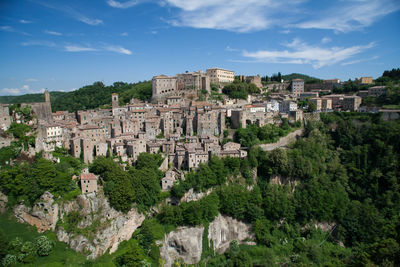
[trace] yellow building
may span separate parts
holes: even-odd
[[[207,75],[210,77],[210,82],[215,84],[226,83],[232,83],[234,80],[234,71],[227,70],[219,68],[211,68],[206,70]]]
[[[373,82],[373,81],[372,77],[363,77],[359,78],[360,83],[363,84],[372,84]]]

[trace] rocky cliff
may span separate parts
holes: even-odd
[[[229,247],[230,243],[234,240],[241,242],[249,239],[249,240],[254,238],[250,231],[251,231],[251,226],[230,217],[219,214],[209,226],[208,233],[208,239],[212,241],[214,251],[220,253],[224,253]]]
[[[15,207],[14,212],[19,221],[24,222],[37,227],[39,232],[50,230],[55,231],[59,240],[68,244],[74,250],[85,253],[89,259],[93,259],[103,254],[110,248],[110,253],[114,252],[122,241],[130,239],[132,234],[142,223],[145,218],[145,216],[134,209],[125,214],[117,211],[110,207],[109,203],[102,193],[94,194],[79,195],[74,201],[70,201],[58,204],[54,202],[53,197],[48,191],[41,198],[39,202],[31,209],[23,205],[19,205]],[[64,229],[66,218],[72,212],[79,215],[80,219],[76,227],[68,232]]]
[[[58,220],[58,216],[59,208],[58,204],[54,203],[53,195],[49,192],[45,192],[40,198],[40,200],[31,208],[29,208],[24,205],[18,205],[14,207],[14,214],[19,222],[26,223],[34,226],[37,228],[38,232],[42,232],[50,230],[54,231]]]
[[[202,244],[204,229],[203,225],[199,227],[181,227],[174,231],[167,234],[161,244],[160,253],[161,257],[165,262],[164,266],[169,267],[178,259],[182,259],[187,264],[195,264],[200,261],[202,253]],[[250,240],[254,238],[250,230],[251,230],[251,226],[227,216],[218,215],[209,225],[207,238],[210,244],[212,242],[214,251],[221,253],[225,252],[233,240],[237,240],[240,243]],[[255,244],[251,242],[247,242],[250,244]]]
[[[202,252],[202,239],[204,231],[204,227],[181,227],[174,231],[167,234],[162,242],[162,246],[160,249],[160,256],[165,262],[164,266],[171,267],[175,260],[179,258],[183,259],[184,262],[188,264],[195,264],[200,261]]]

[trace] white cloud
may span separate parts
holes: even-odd
[[[111,7],[124,9],[132,7],[138,4],[138,1],[136,0],[131,0],[123,2],[121,2],[113,0],[108,0],[107,2]]]
[[[132,53],[131,51],[127,49],[120,46],[108,46],[104,47],[105,50],[118,53],[120,54],[131,55]]]
[[[34,22],[31,21],[22,19],[18,21],[23,24],[29,24]]]
[[[322,38],[321,43],[324,44],[328,43],[332,41],[331,38],[327,37],[323,37],[325,38]]]
[[[21,31],[17,30],[10,26],[6,25],[7,26],[0,26],[0,31],[11,32],[21,34],[27,36],[31,36],[31,34]]]
[[[65,47],[65,51],[70,52],[82,52],[93,51],[97,51],[99,50],[91,47],[87,47],[76,45],[68,45],[66,46]]]
[[[396,0],[351,0],[347,1],[339,1],[338,5],[336,5],[326,10],[322,10],[320,14],[316,14],[316,19],[298,23],[292,26],[300,28],[309,29],[313,28],[318,29],[326,29],[333,30],[336,32],[348,32],[361,29],[371,25],[380,18],[397,11],[400,10],[400,1]]]
[[[24,81],[28,82],[39,82],[39,80],[35,78],[29,78]]]
[[[131,51],[121,46],[115,45],[104,45],[100,47],[85,46],[77,45],[69,45],[65,46],[65,51],[70,52],[87,52],[104,51],[115,52],[115,53],[127,55],[131,55],[132,53]]]
[[[4,95],[18,95],[30,93],[37,93],[42,91],[44,89],[41,89],[37,91],[30,89],[29,85],[23,85],[22,87],[18,88],[4,88],[1,90],[1,94]]]
[[[229,46],[228,45],[225,49],[226,51],[233,52],[240,51],[238,49],[232,48]]]
[[[380,58],[377,56],[375,56],[371,58],[367,58],[356,60],[345,62],[344,62],[340,65],[345,66],[355,64],[368,61],[374,60]]]
[[[56,47],[56,44],[54,42],[46,41],[36,40],[32,40],[30,41],[22,42],[21,45],[24,46],[39,46],[52,47]]]
[[[310,64],[315,68],[320,68],[326,66],[337,64],[365,51],[366,50],[373,47],[374,43],[363,45],[347,47],[333,47],[325,48],[316,46],[312,46],[295,38],[292,42],[285,45],[287,48],[291,48],[291,51],[287,50],[261,50],[253,52],[243,51],[242,56],[249,58],[259,62],[278,63],[303,64]]]
[[[1,31],[14,32],[14,28],[13,28],[10,26],[0,26],[0,29]]]
[[[311,1],[303,0],[280,0],[280,1],[268,0],[161,0],[160,5],[167,8],[172,15],[167,21],[174,26],[180,26],[197,28],[226,30],[238,32],[248,32],[262,30],[274,27],[280,27],[284,29],[280,33],[287,34],[291,32],[288,28],[295,28],[310,29],[312,28],[333,30],[336,32],[347,32],[362,29],[371,25],[379,19],[389,14],[400,10],[400,0],[356,0],[328,1],[323,8],[313,9]],[[120,3],[113,0],[108,0],[111,2]]]
[[[103,21],[99,19],[92,19],[82,15],[81,14],[78,18],[78,20],[85,23],[89,25],[95,26],[98,25],[103,24]]]
[[[88,17],[76,10],[70,6],[64,5],[58,5],[50,4],[50,3],[38,0],[35,0],[34,2],[43,6],[47,8],[59,11],[77,20],[87,24],[89,25],[93,25],[94,26],[103,24],[103,21],[99,19],[93,19]]]
[[[280,23],[290,16],[292,9],[302,1],[290,0],[279,1],[267,0],[204,0],[200,1],[196,0],[165,0],[166,3],[173,7],[181,9],[176,19],[169,20],[171,24],[177,26],[185,26],[197,28],[217,29],[241,32],[247,32],[265,29],[278,24],[276,16],[279,12],[282,16],[283,11],[286,14],[285,19],[279,18]]]
[[[128,33],[127,32],[123,32],[122,34],[121,32],[121,36],[128,36]]]
[[[43,31],[47,34],[52,35],[58,36],[62,36],[62,33],[54,31],[47,30]]]

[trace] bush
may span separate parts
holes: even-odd
[[[16,256],[11,254],[7,254],[4,258],[2,262],[3,266],[9,266],[16,265],[18,261]]]
[[[37,250],[37,254],[40,256],[48,256],[51,252],[53,248],[53,243],[45,236],[41,236],[37,238],[35,244]]]

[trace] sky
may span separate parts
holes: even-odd
[[[0,0],[0,95],[14,95],[42,92],[46,89],[53,91],[71,91],[100,80],[107,85],[120,81],[132,83],[149,79],[158,74],[173,75],[187,71],[205,70],[213,66],[232,70],[239,75],[271,75],[278,72],[284,74],[301,73],[324,79],[337,78],[344,80],[365,76],[380,77],[384,70],[400,67],[400,0],[176,0]]]

